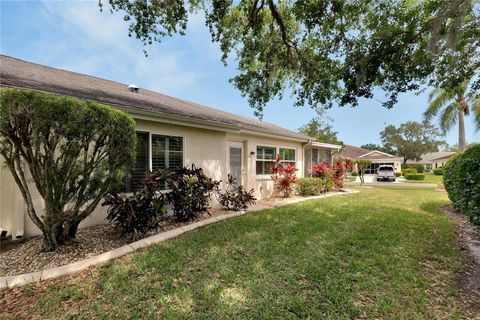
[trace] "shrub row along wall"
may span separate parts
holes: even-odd
[[[480,225],[480,143],[471,147],[464,152],[457,155],[448,161],[443,170],[444,180],[444,184],[446,189],[455,209],[461,213],[465,214],[473,224]]]

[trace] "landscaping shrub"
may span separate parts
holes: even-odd
[[[311,178],[302,178],[297,180],[297,191],[301,196],[317,195],[332,190],[334,186],[334,182],[330,173],[330,177],[318,178],[313,177]],[[334,171],[329,171],[332,173]]]
[[[406,169],[412,169],[414,170],[418,173],[424,173],[425,169],[424,165],[416,163],[417,164],[409,164],[403,165],[403,168]]]
[[[424,180],[425,178],[425,174],[417,173],[408,173],[404,175],[404,176],[406,180]]]
[[[278,154],[272,170],[273,173],[271,177],[279,191],[282,192],[284,197],[289,197],[291,192],[293,191],[293,185],[296,183],[297,179],[295,172],[298,170],[294,165],[290,163],[285,163],[287,164],[281,162],[281,158]]]
[[[102,206],[110,206],[107,210],[107,220],[115,225],[120,232],[125,235],[135,236],[157,228],[159,222],[166,213],[166,207],[168,200],[161,191],[165,185],[170,176],[169,170],[155,170],[145,179],[143,188],[135,192],[132,196],[120,195],[116,193],[112,193],[106,196]]]
[[[171,190],[165,194],[172,205],[173,213],[178,221],[194,220],[200,213],[208,211],[212,193],[217,192],[220,181],[213,180],[205,175],[203,169],[199,168],[192,164],[191,168],[185,167],[172,173],[167,180]]]
[[[312,173],[312,177],[321,178],[325,177],[328,171],[331,171],[330,165],[326,162],[319,162],[312,166],[311,173]]]
[[[218,192],[218,199],[221,206],[225,209],[236,211],[243,210],[247,209],[250,205],[255,204],[256,199],[253,194],[254,192],[254,188],[247,192],[242,186],[237,184],[235,179],[232,175],[228,174],[227,183],[227,189],[223,192]]]
[[[145,188],[136,192],[131,196],[113,194],[107,195],[105,202],[101,205],[109,205],[107,218],[123,235],[130,235],[133,239],[137,234],[142,234],[150,230],[156,229],[161,219],[166,214],[165,206],[167,201],[162,193],[155,194],[150,192]]]
[[[344,184],[345,175],[346,169],[344,164],[344,160],[338,159],[333,166],[334,174],[333,173],[333,178],[334,184],[336,188],[343,188]]]
[[[0,90],[0,153],[18,186],[26,204],[26,211],[32,221],[43,233],[43,251],[53,251],[68,240],[75,238],[79,223],[89,216],[108,192],[121,181],[134,159],[135,145],[135,122],[129,115],[111,107],[94,102],[35,91],[5,88]],[[44,208],[41,212],[34,204],[31,189],[37,190],[44,203]]]
[[[402,168],[401,171],[402,175],[404,176],[408,174],[414,174],[418,173],[417,170],[418,169],[412,168]]]
[[[468,217],[473,224],[480,225],[480,143],[469,148],[464,152],[459,154],[450,159],[443,168],[444,184],[446,189],[455,209]]]
[[[443,175],[443,168],[437,168],[433,170],[433,174],[436,175]]]
[[[350,174],[354,177],[358,176],[358,173],[355,171],[354,171]]]
[[[400,172],[395,172],[395,176],[397,177],[401,177],[402,173]]]
[[[301,178],[297,180],[297,191],[300,195],[304,196],[315,195],[319,193],[317,184],[317,180],[319,180],[319,178]]]

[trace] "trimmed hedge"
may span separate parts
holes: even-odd
[[[425,174],[419,173],[409,173],[404,175],[406,180],[424,180],[425,178]]]
[[[480,144],[476,144],[468,149],[464,152],[455,156],[447,162],[447,164],[443,167],[444,183],[446,189],[455,209],[468,217],[472,223],[480,226]]]
[[[297,191],[300,195],[304,196],[315,195],[321,194],[321,193],[333,190],[334,184],[333,179],[317,178],[301,178],[297,180]]]
[[[353,171],[351,174],[351,176],[355,177],[359,175],[358,174],[356,171]]]
[[[418,173],[416,169],[412,168],[402,168],[401,171],[402,175],[404,176],[408,174],[414,174]]]
[[[407,169],[411,169],[416,170],[417,173],[424,173],[425,169],[424,165],[422,164],[407,164],[402,166],[404,167],[402,168]]]
[[[443,175],[443,168],[437,168],[433,170],[433,174],[436,175]]]
[[[397,177],[401,177],[402,175],[402,173],[400,172],[395,172],[395,176]]]

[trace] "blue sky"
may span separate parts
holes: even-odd
[[[149,56],[145,58],[140,41],[128,37],[127,26],[120,14],[111,15],[107,9],[101,14],[98,9],[98,1],[10,1],[0,0],[1,17],[0,53],[17,58],[125,83],[134,83],[141,87],[243,115],[253,117],[253,111],[246,100],[228,81],[236,73],[234,60],[226,68],[220,61],[220,52],[217,45],[211,42],[208,32],[200,15],[191,17],[186,36],[165,39],[161,44],[155,44],[148,48]],[[381,105],[381,91],[378,99],[362,100],[358,107],[336,107],[328,111],[328,115],[334,119],[334,129],[339,132],[339,138],[348,144],[359,145],[367,143],[379,143],[379,132],[388,124],[398,125],[409,120],[421,121],[427,102],[427,93],[416,95],[412,93],[402,95],[394,109],[386,110]],[[316,113],[307,106],[300,108],[292,106],[294,99],[287,96],[283,100],[270,102],[265,109],[264,120],[294,130],[311,119]],[[480,133],[475,133],[472,119],[467,119],[467,142],[480,142]],[[453,129],[446,137],[448,143],[453,144],[457,142],[457,130]]]

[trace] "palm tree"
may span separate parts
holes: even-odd
[[[455,89],[447,89],[437,88],[432,91],[429,96],[429,104],[427,109],[424,114],[425,119],[429,120],[439,114],[439,118],[440,128],[445,132],[449,131],[454,126],[458,123],[459,129],[459,136],[458,145],[460,151],[464,151],[466,142],[465,139],[465,122],[464,117],[473,113],[476,126],[476,131],[480,131],[480,98],[477,94],[466,98],[466,93],[468,86],[468,82],[460,83]]]

